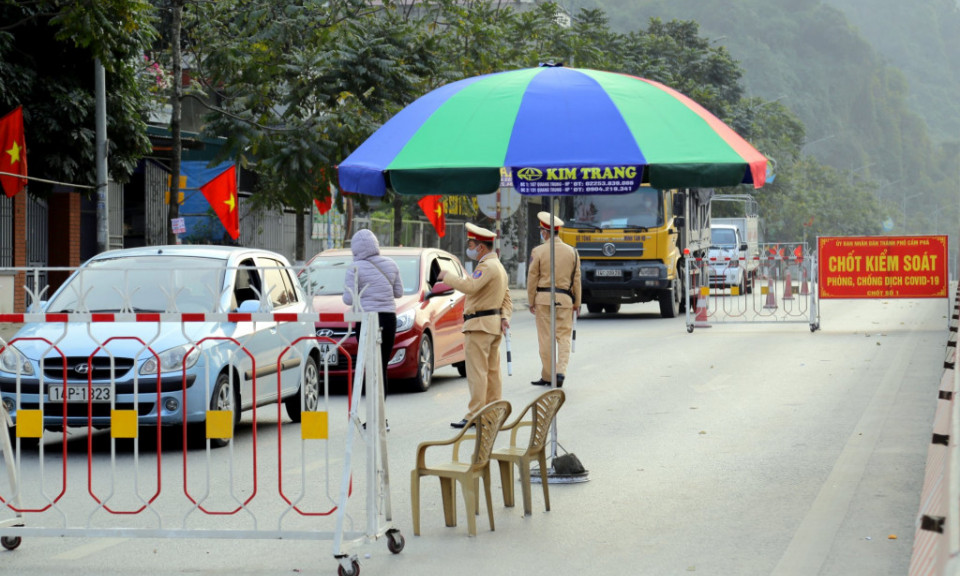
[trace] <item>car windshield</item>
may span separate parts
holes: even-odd
[[[344,290],[344,281],[347,269],[353,264],[353,258],[349,255],[341,256],[322,256],[314,259],[310,264],[299,276],[300,281],[306,293],[312,295],[335,295],[342,294]],[[411,256],[386,256],[398,264],[405,294],[413,294],[418,292],[420,288],[420,256]]]
[[[92,261],[78,271],[47,306],[47,311],[65,313],[86,311],[91,312],[149,311],[154,312],[177,311],[182,312],[215,312],[224,283],[225,261],[211,258],[166,256],[135,256]]]
[[[711,242],[713,246],[732,247],[736,245],[736,235],[734,229],[722,228],[711,230]]]
[[[650,188],[643,188],[633,193],[621,195],[585,195],[572,197],[572,202],[568,203],[565,211],[566,226],[570,228],[614,229],[633,228],[648,228],[663,225],[663,209],[660,202],[661,195],[658,190]]]

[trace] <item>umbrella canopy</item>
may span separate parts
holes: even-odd
[[[440,87],[415,101],[388,121],[339,165],[339,184],[344,191],[382,197],[388,187],[401,194],[477,195],[491,193],[500,186],[500,167],[511,168],[514,186],[522,194],[548,195],[623,193],[633,191],[643,182],[657,188],[733,186],[744,183],[760,188],[765,181],[767,159],[715,116],[684,95],[660,83],[628,75],[594,70],[556,67],[539,67],[472,77]]]

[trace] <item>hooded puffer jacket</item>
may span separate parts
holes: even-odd
[[[354,290],[361,294],[360,302],[363,312],[377,312],[396,313],[395,299],[403,296],[403,286],[397,264],[389,258],[380,255],[379,243],[375,235],[366,228],[355,233],[351,241],[351,248],[355,262],[348,268],[345,278],[343,301],[346,305],[354,305]],[[355,287],[355,277],[357,282]]]

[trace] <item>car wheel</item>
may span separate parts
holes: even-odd
[[[603,310],[603,305],[599,304],[587,304],[587,309],[589,313],[594,314],[600,314]]]
[[[454,363],[460,377],[466,377],[467,373],[466,366],[466,361]]]
[[[320,377],[316,362],[312,356],[307,358],[306,364],[304,368],[303,379],[301,386],[294,395],[288,397],[284,400],[284,404],[287,414],[293,422],[301,422],[303,411],[315,411],[319,405],[320,391]]]
[[[417,374],[414,380],[414,387],[416,391],[421,392],[427,391],[431,385],[434,367],[434,357],[432,343],[430,336],[425,333],[422,337],[420,342],[417,366],[418,370]]]
[[[614,314],[619,312],[621,306],[618,302],[617,304],[607,304],[603,305],[603,309],[605,313]]]
[[[231,386],[229,372],[222,372],[217,378],[211,398],[210,409],[216,411],[232,411],[232,432],[235,432],[240,419],[239,386]],[[194,435],[198,443],[206,438],[206,425],[203,423],[194,427]],[[226,447],[229,443],[229,438],[210,438],[210,447],[215,448]]]

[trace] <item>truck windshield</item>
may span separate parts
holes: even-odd
[[[565,203],[565,226],[569,228],[615,229],[634,228],[650,228],[664,225],[664,218],[660,191],[650,188],[642,188],[636,192],[623,195],[594,195],[574,196]]]
[[[713,245],[720,246],[736,246],[736,234],[733,229],[725,228],[715,228],[711,230],[711,241]]]

